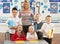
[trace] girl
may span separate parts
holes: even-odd
[[[16,33],[12,35],[11,40],[14,41],[22,40],[26,40],[26,36],[23,30],[23,28],[20,24],[19,26],[18,24],[16,32],[14,32]]]
[[[35,30],[37,33],[39,41],[41,38],[42,40],[43,34],[41,31],[41,28],[43,24],[42,19],[41,13],[40,15],[39,13],[35,15],[35,23],[34,24]]]
[[[42,18],[41,14],[37,13],[39,14],[36,14],[34,20],[35,18],[35,22],[34,25],[37,25],[36,31],[41,29],[42,25],[43,25]]]
[[[38,38],[36,32],[34,30],[34,26],[30,26],[28,30],[27,36],[27,40],[38,40]]]

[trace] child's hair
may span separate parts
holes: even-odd
[[[16,10],[18,9],[15,7],[11,9],[13,10],[11,11]]]
[[[31,27],[34,27],[34,25],[30,25],[28,29]]]
[[[39,19],[42,20],[42,18],[41,14],[37,13],[39,14],[37,14],[33,17],[36,19],[36,16],[39,15]]]
[[[49,15],[47,15],[46,18],[48,17],[52,17]]]
[[[21,34],[21,35],[19,36],[24,37],[24,32],[22,29]],[[18,29],[18,26],[21,26],[22,28],[23,30],[23,27],[24,26],[20,25],[17,26]],[[17,30],[16,31],[17,33]]]
[[[28,32],[30,28],[33,27],[34,28],[33,24],[32,26],[31,24],[28,29]],[[34,33],[35,33],[35,32],[34,31]]]
[[[23,30],[23,28],[22,25],[19,24],[19,25],[17,25],[17,29],[18,27],[19,26],[21,26],[22,27]]]

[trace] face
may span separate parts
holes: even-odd
[[[12,12],[14,17],[16,17],[18,11],[17,10],[13,10]]]
[[[30,26],[29,29],[29,31],[30,33],[34,33],[34,26]]]
[[[51,17],[46,17],[46,21],[48,24],[51,23]]]
[[[36,15],[36,20],[42,19],[41,18],[41,16],[40,15]]]
[[[22,30],[22,26],[19,25],[17,28],[17,32],[21,33],[23,29]]]
[[[25,3],[24,6],[24,8],[25,10],[29,9],[29,3]]]

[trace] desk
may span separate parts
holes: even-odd
[[[18,42],[15,42],[6,40],[5,42],[4,40],[4,44],[48,44],[45,40],[35,41],[24,41],[20,42],[22,41]]]

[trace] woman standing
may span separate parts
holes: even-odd
[[[33,18],[33,13],[30,8],[30,3],[28,1],[24,1],[22,10],[21,11],[19,15],[19,18],[22,17],[22,22],[23,28],[25,33],[27,33],[28,29],[28,27],[32,24],[30,18]]]

